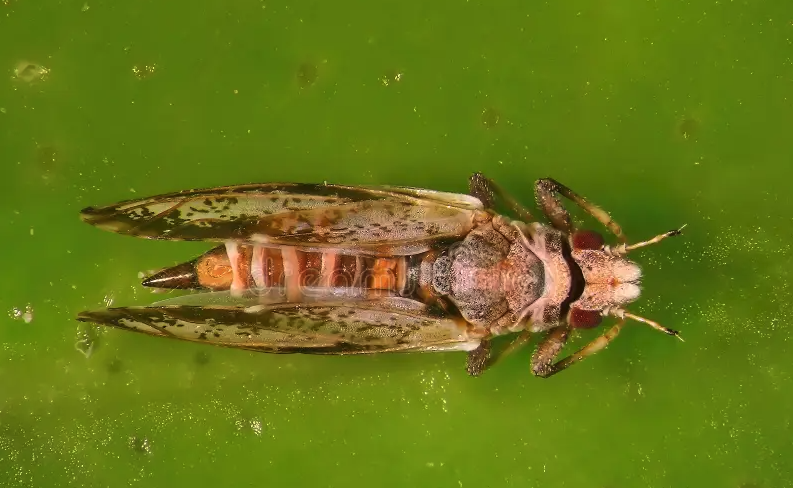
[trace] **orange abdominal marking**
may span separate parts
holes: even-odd
[[[264,270],[265,286],[270,287],[281,286],[284,279],[284,270],[282,254],[278,249],[267,248],[264,260]]]
[[[374,263],[371,270],[372,275],[370,288],[379,289],[393,289],[396,284],[396,270],[397,264],[396,259],[388,258],[377,258]]]
[[[316,286],[321,278],[322,269],[322,253],[314,252],[299,252],[298,256],[300,275],[300,282],[301,286]]]
[[[237,267],[238,273],[236,277],[237,285],[240,289],[248,289],[253,283],[251,271],[252,248],[249,246],[239,246],[238,251]]]
[[[359,267],[360,257],[349,255],[342,255],[337,257],[337,267],[333,282],[333,286],[342,287],[351,287],[354,285],[356,278],[360,272]]]
[[[231,243],[206,253],[193,262],[198,285],[215,291],[228,290],[239,292],[253,288],[285,287],[288,301],[299,301],[304,287],[354,287],[396,291],[402,289],[406,284],[407,264],[404,257],[373,258],[340,254],[333,251],[325,252],[305,251],[290,247],[277,248]]]
[[[233,278],[233,271],[226,253],[209,253],[199,258],[195,266],[198,282],[202,286],[215,290],[225,290],[230,288]]]

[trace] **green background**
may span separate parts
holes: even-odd
[[[0,487],[314,486],[333,487],[696,487],[765,488],[791,486],[793,455],[791,339],[791,157],[793,153],[793,2],[777,1],[575,0],[566,2],[498,1],[219,1],[1,0],[0,5],[0,233],[4,246],[0,295]],[[87,359],[74,348],[81,334],[96,334],[73,320],[81,309],[152,302],[156,298],[140,288],[137,273],[190,259],[209,245],[137,240],[99,231],[78,221],[80,208],[187,188],[267,181],[399,184],[463,192],[473,171],[482,171],[533,207],[533,182],[551,175],[611,212],[633,242],[687,223],[685,235],[638,253],[646,275],[643,298],[631,310],[682,331],[685,343],[632,323],[608,349],[548,381],[531,377],[527,348],[476,379],[466,376],[464,353],[354,357],[273,356],[160,340],[119,331],[98,332],[94,353]],[[48,68],[46,78],[26,82],[13,71],[22,60]],[[31,305],[31,323],[12,315]],[[575,340],[576,347],[592,336],[591,330]]]

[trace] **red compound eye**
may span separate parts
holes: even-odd
[[[594,231],[584,230],[578,230],[572,236],[572,241],[574,249],[586,249],[597,250],[602,248],[605,242],[602,236],[598,233]]]
[[[568,318],[568,323],[574,328],[578,328],[587,329],[597,327],[601,322],[603,317],[598,311],[584,310],[576,308],[571,308]]]

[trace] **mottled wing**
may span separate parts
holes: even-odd
[[[433,242],[463,236],[471,230],[476,212],[483,207],[477,198],[466,195],[402,187],[358,187],[318,184],[280,184],[272,183],[186,191],[124,202],[100,208],[88,207],[80,213],[83,220],[98,227],[122,234],[155,239],[220,241],[232,240],[274,246],[285,245],[317,249],[340,247],[387,253],[394,255],[414,253],[430,248]]]
[[[423,303],[395,296],[362,299],[346,298],[327,300],[318,297],[305,303],[272,303],[269,298],[253,297],[239,298],[223,293],[190,295],[145,307],[126,307],[80,313],[78,320],[90,322],[153,335],[215,345],[270,353],[357,354],[385,352],[471,350],[477,347],[479,340],[470,336],[465,322],[432,311]]]
[[[472,210],[479,210],[483,209],[483,204],[479,199],[468,194],[451,193],[419,188],[399,186],[379,185],[381,186],[369,186],[361,187],[380,192],[386,192],[395,195],[401,195],[418,199],[434,202],[441,205],[455,207]]]

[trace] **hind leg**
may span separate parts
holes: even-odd
[[[466,368],[467,372],[470,376],[480,376],[491,364],[490,358],[491,346],[491,341],[488,339],[483,339],[477,348],[468,352]]]

